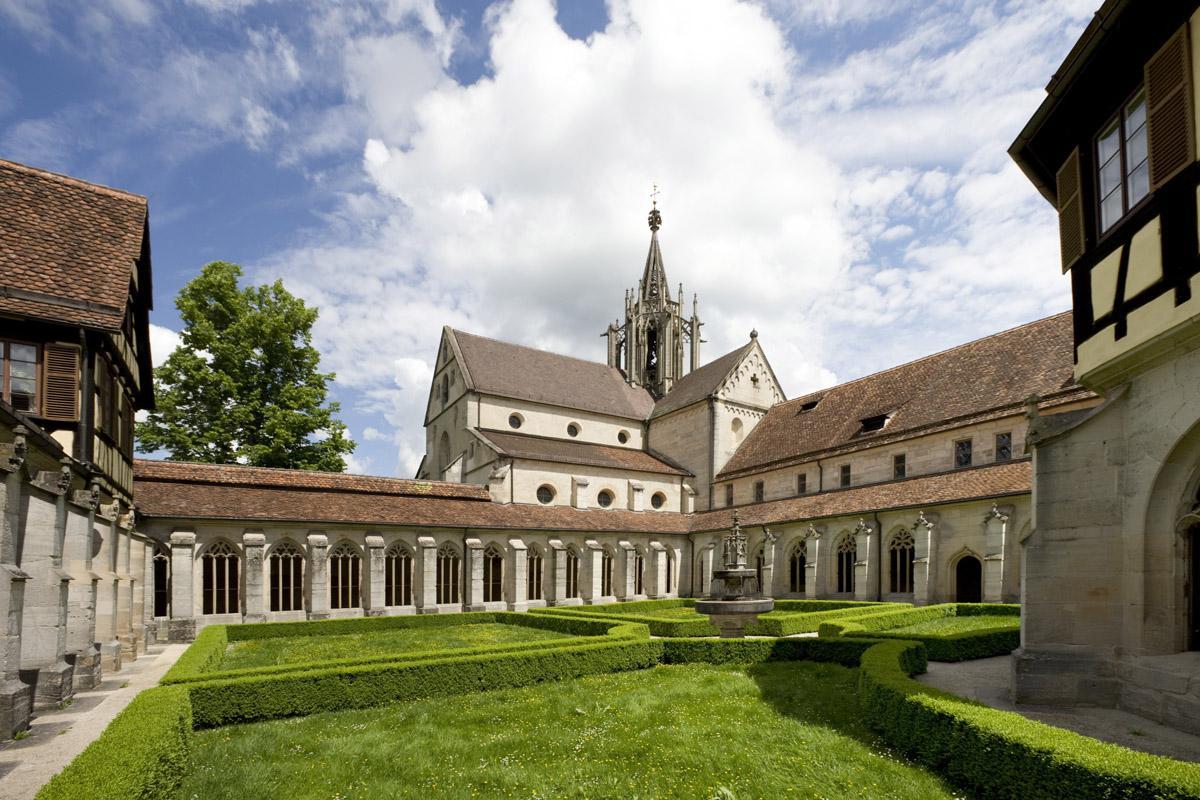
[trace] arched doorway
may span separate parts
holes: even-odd
[[[1200,525],[1193,525],[1188,532],[1187,536],[1188,556],[1188,572],[1185,585],[1188,596],[1188,649],[1193,651],[1200,650],[1200,584]]]
[[[956,602],[969,603],[978,603],[982,601],[982,565],[979,559],[972,555],[964,555],[957,563],[955,568],[956,586]]]

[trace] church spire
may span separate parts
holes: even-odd
[[[641,286],[641,299],[652,302],[656,302],[661,298],[661,302],[670,302],[670,297],[661,250],[659,245],[657,233],[662,223],[661,214],[657,208],[655,199],[647,220],[651,231],[651,240],[643,275]]]

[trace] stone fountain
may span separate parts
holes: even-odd
[[[738,513],[734,510],[732,528],[723,540],[723,569],[714,570],[709,596],[696,601],[694,609],[699,613],[707,615],[720,632],[721,638],[743,638],[746,625],[756,621],[759,614],[766,613],[774,608],[774,600],[768,597],[762,598],[756,569],[747,566],[747,540],[740,527]]]

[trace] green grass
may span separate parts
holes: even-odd
[[[920,636],[931,635],[952,635],[990,629],[1009,627],[1015,629],[1019,627],[1020,617],[1010,616],[951,616],[896,628],[887,629],[887,634],[911,634]]]
[[[836,798],[948,798],[953,796],[937,777],[892,756],[861,722],[855,692],[857,671],[830,664],[792,662],[740,667],[697,665],[666,666],[640,672],[594,676],[533,687],[201,731],[196,736],[195,765],[178,796],[182,798],[371,798],[429,798],[508,797],[533,798],[752,798],[775,797]]]
[[[220,666],[221,670],[324,661],[336,659],[396,655],[425,651],[487,646],[523,642],[539,642],[574,638],[560,632],[523,626],[494,623],[483,623],[450,627],[398,629],[351,634],[258,639],[230,643]]]

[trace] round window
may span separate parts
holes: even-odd
[[[574,437],[578,436],[580,429],[577,423],[570,423],[567,427],[567,432],[569,436]]]
[[[602,490],[597,496],[597,502],[600,507],[607,508],[611,506],[614,500],[614,496],[612,492],[608,490]]]
[[[656,492],[651,499],[651,504],[654,509],[658,509],[662,508],[666,501],[666,496],[661,492]]]
[[[630,435],[627,431],[623,430],[618,433],[617,439],[618,438],[619,443],[624,444],[629,441]]]
[[[549,485],[541,485],[537,491],[537,498],[540,503],[544,504],[548,504],[552,502],[555,496],[555,491],[553,487]]]
[[[510,426],[514,429],[518,429],[522,426],[523,422],[523,418],[518,413],[514,413],[510,415],[508,421]]]

